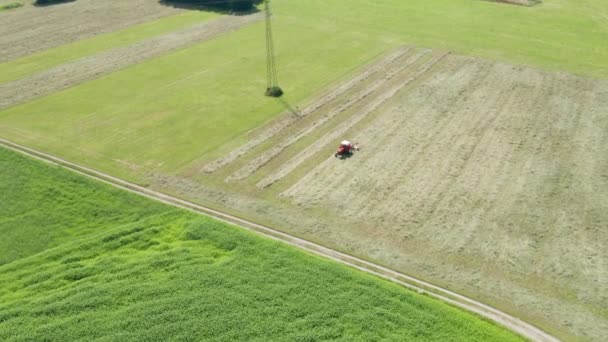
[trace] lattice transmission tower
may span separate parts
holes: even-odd
[[[266,26],[266,49],[267,57],[266,55],[267,65],[267,82],[266,95],[273,97],[280,97],[283,93],[282,89],[279,87],[276,66],[276,60],[274,48],[274,43],[273,39],[271,17],[270,0],[265,0],[264,3],[265,8]]]

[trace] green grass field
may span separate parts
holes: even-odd
[[[144,340],[149,341],[184,340],[264,340],[309,341],[331,339],[350,341],[375,339],[430,341],[518,341],[519,337],[486,321],[437,301],[392,284],[205,217],[168,207],[5,150],[0,148],[0,183],[3,203],[11,203],[7,208],[3,206],[1,233],[11,239],[40,241],[42,236],[53,236],[46,245],[7,244],[0,247],[0,260],[13,260],[0,266],[0,339],[5,341],[58,340]]]
[[[71,240],[120,225],[137,222],[148,217],[168,211],[168,208],[115,189],[92,186],[90,181],[78,175],[65,172],[55,167],[41,165],[5,149],[0,149],[0,192],[3,196],[0,210],[0,265],[33,255]]]

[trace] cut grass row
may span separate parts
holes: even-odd
[[[156,203],[8,151],[0,148],[0,158],[13,166],[0,168],[0,178],[4,203],[11,202],[11,208],[2,212],[2,220],[18,219],[11,227],[25,238],[39,240],[41,230],[54,230],[61,237],[43,247],[30,249],[29,254],[0,267],[0,339],[4,341],[48,340],[145,340],[149,341],[184,340],[267,340],[304,341],[330,339],[354,341],[358,340],[517,341],[519,337],[478,317],[387,282],[211,219]],[[62,190],[34,201],[25,195],[33,191],[19,174],[23,174],[45,193],[54,188]],[[35,213],[41,208],[55,218],[56,224],[48,226]],[[0,249],[5,256],[20,246],[8,245]],[[68,233],[81,226],[85,226],[77,237]],[[96,204],[103,213],[91,211],[91,202]]]
[[[49,68],[114,48],[123,47],[159,35],[186,28],[195,24],[217,17],[217,14],[199,11],[191,11],[185,13],[162,18],[155,21],[141,24],[121,30],[97,36],[34,54],[6,63],[0,64],[0,83],[3,83],[26,77],[35,73],[49,69]]]

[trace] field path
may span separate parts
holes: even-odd
[[[202,23],[186,29],[145,40],[126,47],[114,49],[54,67],[50,69],[33,75],[29,77],[0,85],[0,110],[71,87],[82,82],[99,77],[143,61],[217,36],[224,33],[236,30],[243,26],[259,21],[263,18],[260,14],[241,16],[227,16],[208,22]]]
[[[538,341],[558,341],[556,338],[537,328],[521,320],[487,305],[456,293],[382,266],[320,245],[274,229],[248,221],[232,215],[190,202],[159,192],[148,189],[112,176],[68,161],[0,138],[0,145],[31,157],[60,166],[75,172],[131,192],[177,207],[185,209],[217,219],[252,231],[272,239],[277,240],[306,251],[335,261],[373,275],[386,279],[422,294],[426,294],[450,304],[480,315],[514,331],[531,340]]]

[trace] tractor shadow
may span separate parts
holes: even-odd
[[[334,155],[335,158],[339,160],[346,160],[352,158],[354,155],[354,153],[347,153],[349,154],[337,155],[339,156]]]
[[[236,11],[229,7],[230,3],[226,1],[209,1],[209,4],[205,4],[198,0],[159,0],[159,3],[163,5],[175,8],[191,10],[212,12],[229,15],[242,16],[260,12],[260,10],[256,7],[264,1],[262,0],[253,0],[253,8],[240,11]]]
[[[337,156],[338,160],[345,160],[349,159],[353,157],[353,153],[349,153],[351,154],[344,154],[340,156]]]

